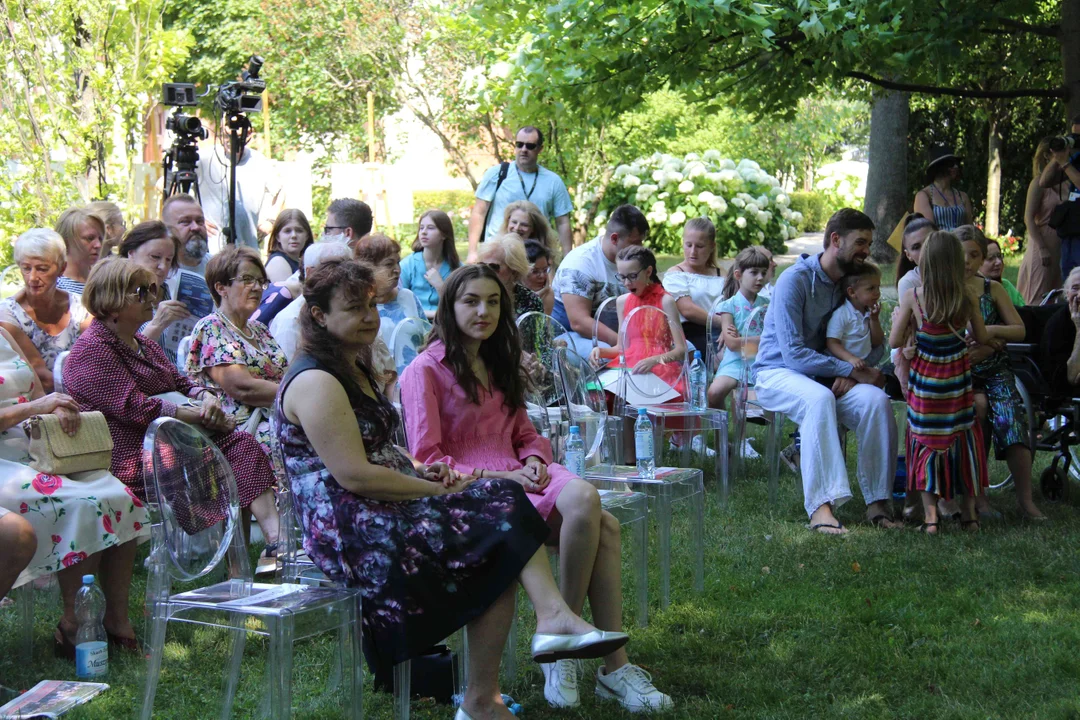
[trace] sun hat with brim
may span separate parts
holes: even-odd
[[[929,147],[928,156],[928,162],[924,173],[932,180],[935,167],[947,162],[952,161],[961,162],[962,158],[954,154],[949,146],[945,145],[937,145]]]

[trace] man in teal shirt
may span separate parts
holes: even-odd
[[[515,143],[516,161],[508,164],[506,177],[499,183],[501,164],[487,170],[476,190],[476,200],[470,218],[468,230],[468,263],[477,263],[479,242],[494,236],[502,225],[505,206],[514,201],[527,200],[538,206],[547,218],[553,219],[564,255],[572,249],[570,218],[573,205],[565,184],[559,175],[538,164],[538,157],[543,149],[543,135],[538,128],[527,126],[518,131]],[[488,220],[485,227],[485,216]]]

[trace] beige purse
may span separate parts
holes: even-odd
[[[63,475],[92,470],[108,469],[111,464],[113,441],[104,415],[97,411],[80,413],[81,421],[77,432],[73,437],[63,431],[59,417],[54,414],[39,415],[32,417],[25,422],[24,429],[29,439],[30,467],[42,473],[57,475]]]

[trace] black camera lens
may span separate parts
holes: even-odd
[[[1061,137],[1053,137],[1049,143],[1049,147],[1052,152],[1060,152],[1066,149],[1065,138]]]
[[[179,129],[185,132],[192,133],[196,133],[201,127],[201,121],[198,117],[190,116],[181,116],[177,117]]]

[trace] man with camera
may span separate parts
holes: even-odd
[[[1049,226],[1055,230],[1061,238],[1061,272],[1063,278],[1067,277],[1074,267],[1080,266],[1080,114],[1072,119],[1071,132],[1063,136],[1052,138],[1050,142],[1051,160],[1046,166],[1039,178],[1039,185],[1044,188],[1054,188],[1067,180],[1069,184],[1069,197],[1055,208],[1049,220]]]

